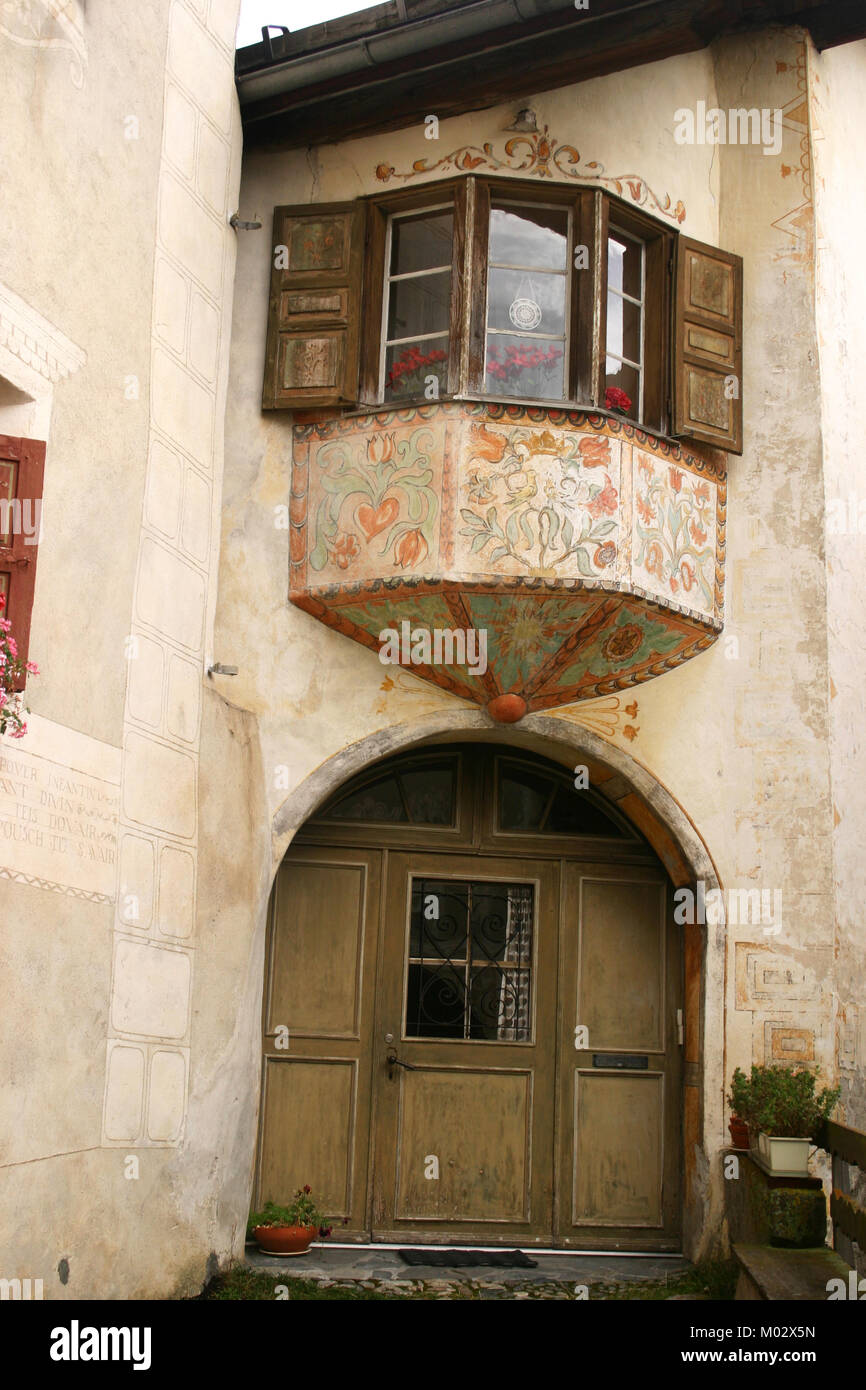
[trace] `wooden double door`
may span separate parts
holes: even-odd
[[[305,1182],[347,1240],[670,1250],[679,1248],[681,1154],[681,952],[666,877],[658,864],[535,854],[305,843],[293,846],[278,873],[272,901],[263,1014],[263,1081],[256,1199],[284,1201]]]

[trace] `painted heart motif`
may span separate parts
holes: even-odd
[[[358,523],[369,541],[393,523],[399,515],[399,501],[393,497],[385,497],[377,509],[365,503],[359,506],[356,515]]]

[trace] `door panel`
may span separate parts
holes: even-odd
[[[660,1073],[592,1073],[575,1071],[575,1128],[572,1224],[624,1227],[662,1227],[663,1094],[664,1078]]]
[[[373,1071],[375,1098],[373,1238],[406,1240],[410,1223],[413,1241],[481,1238],[486,1242],[544,1243],[550,1239],[552,1167],[558,883],[558,866],[534,861],[395,853],[389,862]],[[419,915],[423,902],[429,912],[445,907],[429,933]],[[531,924],[532,956],[524,959],[514,942],[527,940]],[[496,904],[507,903],[507,921]],[[531,888],[532,921],[527,917]],[[389,1065],[388,1051],[399,1061]]]
[[[470,1212],[480,1222],[528,1222],[530,1218],[532,1075],[528,1072],[438,1070],[432,1067],[410,1072],[399,1069],[398,1153],[395,1212],[397,1220],[463,1222]],[[438,1181],[425,1177],[425,1168],[433,1150],[440,1157]],[[482,1131],[467,1131],[467,1120],[484,1114]]]
[[[667,880],[660,871],[640,868],[592,867],[570,863],[565,866],[564,908],[561,921],[560,1126],[558,1157],[556,1237],[563,1245],[609,1246],[614,1237],[618,1248],[677,1248],[679,1239],[680,1106],[681,1063],[677,1009],[681,1008],[680,951]]]
[[[378,944],[382,853],[375,850],[308,847],[292,847],[278,872],[272,901],[263,1017],[264,1077],[257,1204],[269,1200],[285,1204],[303,1184],[312,1184],[317,1205],[331,1218],[349,1218],[340,1235],[364,1240],[369,1234],[368,1165],[371,1102],[370,1071],[374,1013],[373,985]]]
[[[273,1200],[284,1205],[304,1182],[313,1183],[316,1205],[330,1217],[342,1219],[352,1214],[354,1167],[353,1132],[357,1116],[358,1062],[350,1059],[295,1060],[290,1058],[266,1060],[264,1091],[265,1117],[262,1138],[262,1201]]]

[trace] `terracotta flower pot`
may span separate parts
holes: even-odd
[[[732,1116],[729,1122],[729,1129],[731,1137],[732,1146],[737,1149],[749,1149],[750,1145],[750,1138],[748,1124],[736,1116]]]
[[[316,1228],[309,1226],[259,1226],[253,1229],[253,1236],[262,1251],[271,1254],[298,1256],[308,1253],[310,1245],[316,1233]]]

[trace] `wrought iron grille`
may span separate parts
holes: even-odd
[[[512,884],[477,881],[416,878],[412,882],[410,940],[406,1002],[405,1035],[409,1037],[529,1042],[532,1034],[532,968],[534,917],[534,890],[531,884]]]

